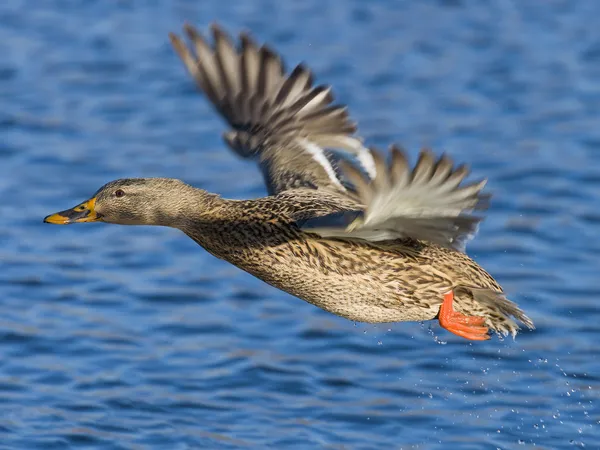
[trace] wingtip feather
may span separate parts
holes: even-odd
[[[338,137],[351,137],[357,128],[341,106],[337,111],[328,107],[334,102],[330,86],[314,86],[312,72],[302,63],[287,76],[283,60],[279,54],[267,44],[258,47],[249,33],[243,31],[238,34],[239,49],[219,23],[213,22],[208,26],[212,39],[205,39],[194,26],[187,22],[183,26],[183,33],[191,42],[190,49],[176,34],[168,34],[174,49],[183,61],[201,89],[218,111],[227,119],[234,131],[257,134],[255,139],[241,139],[234,142],[258,142],[265,145],[266,139],[280,139],[282,130],[288,139],[292,134],[298,138],[316,139],[343,142]],[[254,150],[247,154],[256,154]]]

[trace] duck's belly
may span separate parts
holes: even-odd
[[[377,323],[381,322],[414,321],[429,320],[436,317],[442,300],[442,293],[439,297],[439,303],[428,304],[417,299],[403,287],[400,281],[383,286],[379,285],[377,281],[367,276],[346,276],[342,278],[330,275],[312,274],[308,272],[296,273],[292,271],[283,270],[280,274],[285,276],[285,282],[268,276],[259,278],[280,289],[298,297],[329,312],[346,318],[353,321]]]
[[[417,289],[405,281],[406,277],[402,277],[403,272],[410,270],[413,276],[416,267],[409,267],[402,257],[394,253],[386,254],[378,253],[373,255],[361,248],[360,255],[326,251],[315,243],[311,243],[307,251],[302,251],[297,248],[292,252],[282,253],[287,256],[282,259],[280,250],[265,249],[252,258],[233,262],[239,267],[273,286],[300,298],[327,311],[353,321],[377,323],[381,322],[414,321],[430,320],[436,317],[443,298],[443,293],[451,289],[451,285],[444,280],[441,284],[432,283],[429,287]],[[357,250],[349,246],[345,251]]]

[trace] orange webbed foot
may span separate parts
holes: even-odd
[[[454,298],[452,290],[450,292],[444,295],[444,300],[440,309],[439,316],[439,322],[442,327],[455,334],[464,338],[472,340],[486,340],[490,339],[487,327],[483,326],[485,318],[477,316],[468,316],[453,310],[453,300]]]

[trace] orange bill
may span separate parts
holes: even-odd
[[[50,215],[44,218],[45,223],[57,224],[62,225],[75,223],[94,222],[102,220],[100,215],[95,210],[96,197],[94,197],[70,209]]]

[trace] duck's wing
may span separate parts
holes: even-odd
[[[333,104],[330,86],[314,86],[311,71],[300,64],[287,75],[280,56],[266,46],[258,47],[246,33],[240,33],[238,48],[219,26],[212,24],[213,45],[209,44],[192,26],[186,25],[184,29],[191,43],[192,51],[177,35],[169,34],[172,44],[199,88],[232,128],[224,134],[225,141],[237,154],[257,161],[263,173],[269,193],[274,194],[294,188],[325,188],[345,192],[346,188],[339,177],[336,157],[324,149],[340,152],[357,159],[369,176],[374,177],[374,162],[370,153],[354,135],[356,125],[350,121],[345,106]]]
[[[421,151],[418,161],[412,170],[404,152],[394,145],[391,149],[391,161],[388,166],[378,151],[372,150],[377,176],[369,181],[354,165],[342,164],[342,171],[354,185],[363,208],[357,211],[338,213],[306,221],[299,225],[304,229],[328,237],[360,239],[371,241],[385,241],[402,238],[411,238],[436,244],[462,251],[466,243],[476,232],[482,217],[473,214],[474,210],[487,210],[490,195],[481,192],[487,180],[461,185],[469,172],[467,166],[454,167],[453,161],[445,155],[437,158],[428,150]]]

